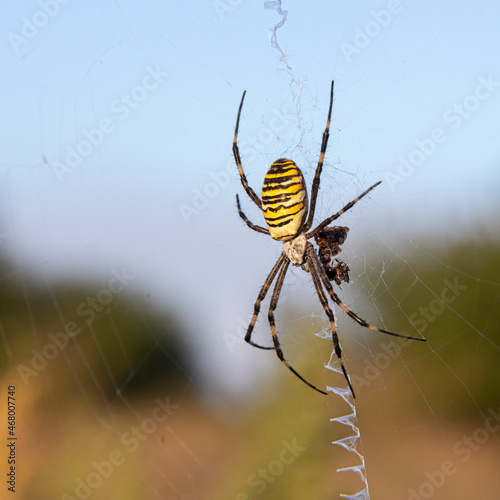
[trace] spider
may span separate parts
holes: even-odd
[[[280,158],[271,165],[264,179],[261,200],[248,183],[242,165],[237,141],[241,113],[246,91],[242,95],[236,122],[233,144],[233,153],[243,188],[249,197],[263,213],[267,228],[252,223],[242,211],[238,194],[236,198],[238,213],[249,228],[283,242],[283,251],[272,268],[260,290],[254,306],[254,311],[245,336],[245,341],[256,348],[275,351],[282,363],[305,384],[323,394],[327,394],[301,376],[285,359],[276,330],[274,315],[289,265],[302,268],[310,273],[318,297],[329,320],[334,348],[352,396],[356,397],[342,358],[342,353],[337,333],[334,313],[329,305],[324,289],[335,304],[360,325],[374,331],[402,338],[421,341],[425,339],[395,333],[373,326],[349,309],[339,298],[335,292],[330,281],[334,281],[339,285],[343,282],[349,282],[348,265],[337,259],[335,265],[331,264],[332,259],[338,254],[349,229],[341,226],[326,227],[352,207],[360,200],[382,182],[377,182],[336,213],[323,221],[311,230],[315,213],[316,203],[324,159],[328,141],[334,91],[334,84],[332,80],[328,116],[323,136],[319,159],[312,185],[310,204],[308,198],[304,177],[300,169],[292,160]],[[262,346],[252,341],[252,334],[262,303],[275,278],[276,280],[270,302],[268,317],[274,346]],[[318,255],[309,239],[314,237],[319,246]]]

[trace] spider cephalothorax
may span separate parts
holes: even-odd
[[[242,211],[238,195],[236,195],[238,213],[248,226],[255,231],[269,235],[274,239],[283,242],[283,251],[268,275],[259,293],[254,306],[254,312],[245,336],[246,342],[260,349],[275,350],[278,357],[294,374],[310,387],[326,395],[326,393],[304,379],[285,359],[276,330],[274,314],[289,265],[300,266],[309,271],[318,297],[329,319],[335,351],[345,378],[353,396],[354,392],[342,359],[342,354],[336,330],[335,317],[328,303],[324,289],[335,304],[359,324],[371,330],[403,338],[423,341],[426,339],[397,334],[371,325],[348,308],[339,298],[332,288],[331,281],[335,281],[339,285],[343,282],[349,283],[349,265],[335,257],[340,251],[349,229],[342,226],[327,227],[379,184],[378,182],[365,191],[335,214],[329,217],[311,230],[313,222],[323,163],[328,141],[333,101],[334,82],[332,80],[328,117],[323,137],[319,159],[312,185],[309,207],[307,191],[303,174],[297,165],[291,160],[280,158],[273,163],[266,174],[262,189],[262,200],[248,184],[241,162],[237,141],[240,118],[246,91],[243,94],[238,112],[233,142],[233,152],[243,187],[250,198],[263,213],[267,228],[253,224]],[[262,346],[252,341],[251,337],[260,309],[261,304],[275,278],[276,280],[270,303],[268,316],[274,346]],[[317,253],[309,240],[314,237],[319,247]]]

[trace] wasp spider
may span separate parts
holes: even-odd
[[[342,359],[342,353],[336,329],[335,317],[328,303],[325,289],[335,304],[360,325],[374,331],[402,338],[425,341],[425,339],[412,337],[391,332],[371,325],[348,308],[339,298],[335,292],[330,281],[335,281],[338,285],[349,280],[347,264],[335,258],[336,264],[332,264],[332,260],[339,252],[349,229],[341,226],[326,227],[352,207],[378,185],[381,181],[376,183],[336,213],[323,221],[311,230],[313,222],[323,163],[329,137],[329,129],[332,110],[334,82],[332,80],[328,118],[323,136],[319,159],[312,185],[311,198],[309,205],[304,177],[298,166],[291,160],[282,158],[275,161],[269,169],[264,179],[261,200],[248,184],[242,165],[237,142],[240,117],[246,92],[243,93],[237,116],[233,144],[233,153],[243,187],[250,198],[263,213],[267,228],[253,224],[242,211],[238,195],[236,199],[239,216],[243,219],[249,228],[283,242],[283,251],[268,275],[259,293],[254,306],[254,312],[245,337],[246,342],[260,349],[275,350],[278,357],[297,377],[310,387],[323,394],[327,394],[303,378],[285,359],[276,330],[274,314],[289,265],[300,266],[310,273],[316,292],[329,320],[335,352],[348,385],[353,396],[354,391]],[[276,283],[271,297],[268,315],[273,343],[272,347],[262,346],[252,341],[252,333],[261,307],[261,303],[276,278]],[[319,246],[318,255],[309,239],[314,237]]]

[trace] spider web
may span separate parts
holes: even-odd
[[[324,3],[305,7],[277,1],[254,4],[225,0],[204,4],[152,4],[144,8],[129,1],[70,3],[51,0],[12,6],[3,18],[3,115],[0,208],[1,295],[0,308],[1,375],[0,418],[5,443],[1,472],[7,474],[14,456],[13,486],[19,498],[169,498],[217,499],[284,498],[495,498],[498,487],[500,400],[494,372],[500,358],[498,249],[500,245],[496,212],[499,94],[492,48],[499,44],[494,14],[465,3],[444,2],[438,6],[367,2],[352,9]],[[300,373],[333,394],[324,398],[309,390],[280,364],[273,353],[250,348],[243,340],[258,290],[282,248],[275,242],[249,231],[236,216],[234,194],[239,192],[245,212],[256,225],[264,223],[241,189],[230,150],[234,121],[243,90],[247,90],[240,128],[240,151],[249,182],[256,192],[268,166],[278,157],[291,157],[303,169],[309,187],[317,162],[332,78],[336,78],[333,118],[315,220],[328,217],[379,179],[384,182],[337,222],[351,229],[339,257],[349,264],[351,281],[335,291],[361,318],[391,331],[426,337],[427,343],[405,342],[363,329],[337,310],[338,334],[357,398],[353,402],[331,349],[329,326],[307,272],[290,269],[277,310],[278,330],[286,357]],[[256,340],[269,344],[265,302],[256,328]],[[9,435],[9,410],[15,414],[14,436]]]
[[[398,379],[407,380],[426,409],[430,433],[440,432],[446,444],[445,457],[432,468],[423,469],[420,481],[405,490],[410,498],[430,498],[442,488],[454,493],[444,493],[452,498],[461,494],[462,485],[449,479],[464,471],[464,463],[473,471],[469,463],[470,458],[486,442],[492,443],[487,451],[483,448],[484,455],[496,456],[493,460],[498,461],[498,398],[493,391],[478,391],[489,393],[487,406],[470,386],[474,371],[470,363],[484,355],[498,360],[499,343],[492,338],[491,323],[484,325],[485,330],[477,326],[481,313],[486,310],[491,318],[498,302],[498,279],[485,279],[489,272],[479,270],[479,261],[483,258],[494,268],[497,260],[490,244],[497,240],[497,228],[479,228],[471,213],[462,216],[462,226],[473,227],[478,231],[451,232],[445,219],[443,227],[418,227],[419,239],[425,230],[441,235],[440,245],[419,244],[408,233],[397,242],[385,241],[379,234],[390,233],[389,224],[378,232],[371,228],[366,246],[372,246],[374,241],[381,270],[376,272],[374,258],[360,262],[365,277],[369,276],[368,285],[361,286],[377,311],[376,318],[383,315],[376,303],[382,301],[395,316],[396,311],[404,316],[410,332],[394,329],[383,322],[382,327],[417,336],[419,331],[444,323],[444,329],[448,330],[446,341],[438,340],[438,348],[430,347],[430,354],[434,359],[433,366],[443,365],[438,378],[446,382],[447,397],[443,398],[446,402],[436,403],[434,390],[428,395],[425,384],[420,384],[414,368],[415,360],[407,362],[401,357],[403,349],[411,349],[412,341],[398,342],[386,339],[381,351],[373,348],[365,340],[362,344],[369,354],[364,360],[363,377],[353,375],[361,388],[375,394],[383,392],[385,400]],[[450,151],[434,154],[439,142],[448,140],[448,130],[436,126],[430,137],[415,141],[416,148],[411,151],[407,158],[400,156],[397,172],[385,172],[384,179],[392,191],[406,180],[424,160],[432,164],[449,155]],[[351,428],[354,434],[333,442],[358,456],[360,463],[351,467],[342,467],[338,471],[355,471],[365,485],[360,491],[351,495],[340,495],[349,498],[369,498],[364,456],[359,443],[360,436],[355,407],[346,388],[331,387],[327,389],[342,397],[348,404],[351,413],[331,420]],[[478,77],[476,86],[443,112],[441,119],[448,123],[454,119],[453,130],[463,125],[453,113],[461,113],[464,120],[470,118],[483,99],[477,95],[484,85],[488,85],[483,77]],[[274,27],[271,42],[290,77],[291,85],[299,88],[297,107],[301,124],[301,93],[304,84],[296,75],[277,41],[276,28],[280,28],[288,13],[281,8],[281,2],[270,2],[282,16],[282,22]],[[449,432],[442,422],[455,408],[468,414],[474,414],[477,422],[470,435]],[[464,359],[471,346],[475,356],[462,366],[447,361],[445,354],[458,333],[463,343]],[[412,448],[401,437],[407,429],[398,430],[391,401],[388,401],[389,420],[394,423],[395,439],[401,450]],[[430,273],[422,269],[420,259],[425,259],[431,268],[438,268],[442,281],[438,283],[432,278],[434,271]],[[306,164],[315,165],[303,150],[303,127],[297,144],[299,157],[304,156]],[[343,376],[337,361],[331,361],[337,356],[333,353],[326,367]],[[390,284],[405,279],[407,285],[396,294],[390,290]],[[494,298],[482,307],[477,297],[488,292]],[[327,339],[331,337],[327,321],[319,336]],[[473,288],[476,299],[466,298],[462,295]],[[334,213],[343,203],[328,209],[324,215]],[[465,300],[474,300],[474,309],[470,312]],[[476,260],[473,264],[461,255],[473,255]],[[369,181],[356,190],[356,194],[373,182]],[[491,85],[488,93],[490,98],[494,92]],[[399,263],[399,269],[394,272],[395,262]],[[475,273],[466,272],[470,267],[474,268]],[[330,190],[339,188],[337,181]],[[459,244],[464,239],[468,241],[468,245]],[[375,381],[382,389],[374,389]],[[440,318],[441,314],[452,318]],[[388,220],[395,219],[391,213]],[[304,148],[309,152],[315,148]]]

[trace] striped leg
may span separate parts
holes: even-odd
[[[341,368],[353,397],[355,399],[355,394],[342,359],[342,353],[336,329],[335,317],[329,305],[321,284],[319,274],[322,267],[317,258],[315,258],[316,254],[313,245],[309,242],[306,252],[306,259],[316,292],[321,303],[330,322],[330,325],[335,352],[339,360]]]
[[[239,201],[239,197],[240,196],[236,195],[236,199],[239,216],[242,218],[249,228],[253,229],[254,231],[269,235],[270,234],[268,229],[262,227],[257,225],[254,225],[246,216],[241,209],[241,206]]]
[[[332,81],[331,88],[329,111],[326,125],[322,140],[320,155],[311,190],[311,199],[308,218],[303,231],[308,231],[312,225],[315,211],[316,201],[320,183],[320,178],[329,137],[329,131],[332,111],[334,90],[334,81]]]
[[[364,192],[358,197],[346,205],[339,211],[335,214],[326,219],[317,226],[316,228],[306,235],[307,240],[308,239],[315,236],[321,230],[339,217],[344,213],[351,208],[359,201],[372,190],[383,181],[379,181]]]
[[[344,312],[360,325],[373,331],[382,333],[401,338],[420,341],[426,341],[426,338],[414,337],[395,333],[382,329],[370,324],[349,309],[339,298],[334,291],[324,269],[321,265],[315,252],[310,252],[313,261],[317,263],[316,268],[319,269],[319,274],[323,283],[331,298]]]
[[[266,297],[268,291],[275,277],[279,270],[282,266],[285,261],[289,260],[283,252],[274,265],[264,283],[259,293],[254,306],[254,312],[247,330],[245,337],[245,341],[251,345],[258,348],[270,350],[275,349],[275,347],[265,347],[255,343],[251,340],[251,336],[259,313],[262,300]]]
[[[290,261],[287,259],[281,269],[278,276],[272,296],[269,309],[268,316],[275,350],[278,357],[289,370],[300,379],[300,380],[313,389],[321,393],[326,395],[327,393],[319,389],[304,378],[286,361],[277,335],[274,315],[274,311],[277,306],[280,294],[285,277]]]
[[[233,153],[238,169],[241,181],[242,184],[247,194],[261,210],[262,208],[261,202],[257,194],[253,190],[248,184],[241,162],[239,150],[237,143],[238,132],[241,112],[246,91],[243,94],[240,104],[237,117],[233,142]]]

